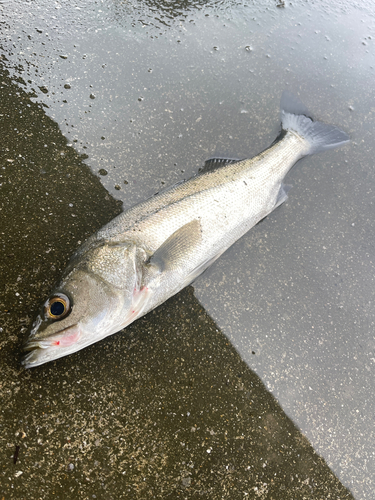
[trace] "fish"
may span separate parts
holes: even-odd
[[[25,368],[32,368],[71,354],[123,329],[158,306],[190,284],[210,266],[234,243],[287,199],[288,189],[282,181],[290,169],[303,157],[346,144],[350,140],[348,135],[337,127],[314,120],[305,105],[291,93],[283,91],[280,105],[281,132],[272,145],[251,159],[232,159],[212,158],[207,161],[202,171],[188,180],[172,186],[123,212],[86,240],[73,256],[62,276],[58,285],[44,303],[30,330],[22,363]]]

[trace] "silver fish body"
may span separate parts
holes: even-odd
[[[193,281],[231,245],[287,198],[282,181],[289,170],[303,156],[341,145],[348,141],[348,136],[337,128],[311,120],[304,105],[291,95],[284,93],[281,104],[282,133],[279,140],[266,150],[253,158],[229,163],[221,167],[208,171],[170,188],[122,213],[86,241],[73,257],[58,287],[47,300],[32,329],[25,349],[30,351],[22,360],[25,367],[33,367],[72,353],[120,330],[159,305]]]

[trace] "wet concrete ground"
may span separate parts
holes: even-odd
[[[43,110],[13,83],[3,69],[1,92],[3,126],[2,177],[3,196],[9,201],[2,208],[2,239],[2,274],[8,285],[2,297],[1,390],[1,492],[4,498],[238,498],[290,498],[298,494],[300,498],[352,498],[288,417],[254,372],[249,369],[196,299],[191,287],[127,329],[123,335],[118,335],[72,356],[30,371],[19,368],[22,334],[31,321],[30,312],[64,266],[66,258],[77,246],[77,236],[96,229],[104,223],[97,214],[101,212],[117,214],[119,207],[90,172]],[[41,203],[38,193],[48,193],[48,203]],[[14,118],[22,111],[22,122]],[[13,125],[19,123],[16,135]]]
[[[374,489],[374,300],[373,146],[374,118],[372,81],[374,24],[364,5],[343,4],[337,11],[328,5],[245,6],[209,4],[200,14],[197,3],[171,7],[166,4],[61,5],[28,5],[29,12],[21,2],[2,3],[4,41],[0,80],[1,156],[1,249],[0,345],[1,349],[0,490],[3,498],[158,498],[371,499]],[[122,210],[161,188],[196,172],[201,161],[214,152],[254,155],[273,140],[277,131],[277,110],[280,92],[287,86],[299,93],[318,118],[341,126],[351,135],[352,143],[341,150],[306,159],[290,175],[290,200],[231,249],[195,284],[122,332],[67,358],[27,371],[20,368],[21,344],[33,317],[79,243]]]

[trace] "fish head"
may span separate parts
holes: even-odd
[[[66,274],[66,276],[45,302],[32,326],[24,349],[29,352],[23,357],[22,364],[28,369],[73,353],[118,331],[138,317],[139,308],[140,298],[147,294],[139,291],[139,277],[135,263],[135,252],[125,248],[121,248],[120,256],[118,249],[101,248],[96,249],[75,267]]]

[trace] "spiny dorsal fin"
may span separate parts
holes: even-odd
[[[199,172],[200,174],[212,171],[224,166],[242,161],[243,160],[238,158],[216,157],[211,157],[205,161],[204,165],[200,170]]]

